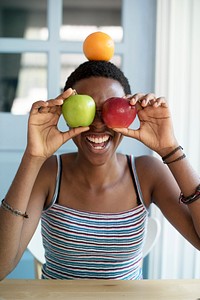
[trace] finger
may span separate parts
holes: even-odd
[[[156,101],[156,97],[154,93],[149,93],[145,95],[139,100],[140,102],[142,107],[145,107],[150,104],[151,105],[153,105]]]
[[[166,100],[164,97],[160,97],[156,98],[156,95],[154,93],[151,93],[147,94],[143,96],[138,100],[137,104],[139,104],[138,110],[142,109],[150,105],[151,106],[157,107],[162,106],[168,107],[166,101]]]
[[[137,105],[136,101],[137,102],[134,98],[136,96],[129,94],[126,95],[122,97],[128,100],[130,105],[132,106],[136,106],[136,108],[137,110],[137,108],[136,104]],[[138,111],[140,108],[141,107],[138,107]]]
[[[46,106],[48,107],[40,107],[38,110],[39,113],[47,113],[45,114],[49,113],[54,114],[56,113],[60,115],[61,113],[61,106],[57,105],[52,106],[50,105]]]
[[[125,98],[129,100],[130,100],[135,96],[131,94],[127,94],[125,95],[121,98]]]
[[[61,106],[63,104],[64,100],[60,98],[55,98],[57,99],[51,99],[46,101],[47,103],[47,105],[50,109],[52,107]]]
[[[148,105],[150,105],[154,107],[164,106],[167,107],[166,100],[164,97],[155,98],[157,97],[152,98],[150,97],[153,97],[154,94],[152,94],[152,95],[146,98],[145,99],[146,103],[144,104],[140,104],[144,107]]]
[[[35,112],[42,113],[49,113],[49,112],[53,113],[58,111],[59,110],[60,112],[60,107],[63,103],[63,100],[59,99],[56,100],[54,99],[46,101],[41,101],[37,102],[35,106],[34,105]]]
[[[151,102],[155,100],[155,95],[152,93],[146,94],[138,93],[134,95],[129,98],[130,100],[130,104],[132,105],[136,105],[137,111],[140,111],[141,110],[148,105],[152,103]]]
[[[59,107],[60,110],[60,108],[64,102],[64,101],[60,96],[54,99],[50,99],[46,101],[45,108],[43,106],[39,108],[39,112],[56,112]]]
[[[132,95],[129,97],[130,101],[131,104],[134,105],[144,97],[146,95],[143,93],[138,93],[133,95]]]
[[[36,101],[36,102],[32,104],[31,111],[29,112],[33,113],[37,113],[43,106],[44,108],[48,106],[48,103],[46,101],[40,100],[38,101]]]
[[[44,101],[40,100],[34,103],[32,107],[33,107],[34,110],[43,110],[43,108],[48,106],[51,107],[59,105],[59,106],[62,105],[64,100],[72,94],[76,94],[76,91],[71,88],[70,88],[58,96],[54,99],[50,99],[46,101]]]
[[[46,114],[50,112],[50,108],[47,106],[48,107],[41,106],[40,108],[39,106],[38,112],[41,113],[46,113]]]
[[[125,136],[134,138],[138,140],[139,140],[139,130],[135,130],[128,128],[112,128],[113,130],[119,133],[120,133]]]
[[[73,128],[68,131],[64,132],[63,131],[63,135],[65,142],[70,139],[84,132],[89,130],[89,127],[76,127],[78,128]]]
[[[76,91],[71,88],[68,89],[54,99],[59,99],[64,100],[70,96],[71,95],[76,94]]]
[[[159,106],[168,107],[166,100],[164,97],[160,97],[156,99],[156,101],[153,105],[157,107]]]
[[[136,106],[137,111],[141,111],[139,110],[143,109],[141,105],[141,99],[146,95],[142,93],[138,93],[133,95],[128,96],[128,98],[130,101],[130,105]]]
[[[52,106],[53,107],[57,107],[62,105],[63,104],[63,100],[59,99],[55,100],[57,99],[54,99],[46,101],[41,100],[37,101],[32,105],[31,110],[30,112],[33,113],[49,113],[47,112],[51,111]]]

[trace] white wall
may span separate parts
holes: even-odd
[[[175,133],[180,144],[183,146],[184,150],[195,170],[200,174],[200,120],[199,116],[200,110],[200,0],[158,0],[157,17],[156,80],[156,92],[161,95],[165,95],[169,103],[172,113]],[[157,209],[153,208],[151,213],[158,217],[162,225],[162,230],[160,239],[154,250],[150,256],[150,274],[151,278],[160,278],[164,279],[171,278],[200,278],[200,252],[188,243],[164,218]]]

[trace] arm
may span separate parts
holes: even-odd
[[[200,178],[193,169],[186,158],[170,163],[169,162],[182,156],[183,152],[180,148],[170,157],[166,159],[166,166],[161,162],[154,159],[153,164],[149,166],[154,172],[154,176],[152,176],[152,194],[155,202],[159,207],[163,213],[180,232],[184,236],[196,247],[200,250],[200,198],[189,205],[179,204],[179,200],[180,190],[184,195],[185,197],[194,194],[196,189],[200,182]],[[131,97],[130,102],[132,105],[136,105],[138,112],[138,117],[140,121],[140,128],[133,130],[129,128],[115,129],[117,132],[121,132],[122,134],[136,139],[142,142],[151,149],[156,152],[162,157],[165,156],[177,147],[178,143],[174,135],[173,127],[170,112],[167,104],[164,98],[156,98],[154,94],[150,94],[146,95],[142,94],[137,94]]]
[[[1,206],[0,211],[0,237],[1,241],[0,246],[0,277],[1,279],[9,273],[15,267],[24,251],[28,243],[28,239],[25,241],[22,240],[22,232],[25,228],[30,230],[30,239],[33,233],[31,228],[32,224],[35,228],[39,219],[39,210],[37,215],[32,216],[33,212],[28,208],[28,204],[31,192],[38,173],[43,163],[42,159],[35,159],[26,152],[23,157],[17,173],[9,190],[4,200],[12,207],[21,211],[22,212],[26,211],[29,216],[29,219],[25,219],[22,217],[13,215],[13,214],[5,210]],[[42,202],[40,205],[40,212],[42,209]]]
[[[189,196],[194,194],[197,186],[199,185],[200,181],[199,177],[195,172],[186,157],[186,159],[179,161],[175,163],[167,165],[169,169],[173,175],[181,191],[185,197]],[[188,205],[183,204],[179,202],[179,208],[181,207],[180,206],[185,208],[190,215],[191,217],[191,221],[193,221],[193,225],[200,240],[200,196],[197,200],[192,203]],[[200,246],[198,249],[200,250]]]
[[[61,145],[74,136],[88,129],[87,127],[74,129],[64,132],[60,132],[57,127],[58,121],[61,114],[61,107],[63,100],[71,94],[73,90],[69,89],[55,99],[44,101],[39,101],[33,104],[30,114],[28,124],[28,143],[19,168],[11,186],[4,200],[13,208],[28,214],[30,218],[26,219],[20,216],[13,215],[10,211],[6,211],[3,207],[0,207],[0,279],[2,279],[15,267],[26,248],[37,226],[48,192],[48,176],[44,176],[45,164],[47,164],[52,155]]]
[[[180,188],[173,174],[169,169],[168,166],[164,165],[160,160],[154,157],[148,156],[141,158],[136,159],[142,161],[142,166],[139,167],[140,163],[137,164],[138,173],[141,186],[143,194],[147,197],[145,194],[145,190],[150,190],[151,194],[151,199],[148,201],[153,201],[159,208],[168,221],[178,230],[181,235],[189,241],[192,245],[198,249],[200,249],[200,240],[198,232],[198,227],[194,228],[199,224],[198,218],[200,209],[196,208],[193,215],[190,210],[191,205],[196,204],[197,201],[189,205],[188,206],[179,202]],[[196,214],[197,222],[194,222],[193,218],[194,218]],[[181,178],[182,183],[185,178]],[[144,172],[146,175],[144,179]]]

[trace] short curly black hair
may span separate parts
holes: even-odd
[[[79,80],[84,79],[92,77],[101,77],[110,78],[118,81],[122,86],[124,90],[125,94],[131,94],[131,90],[128,79],[127,79],[122,71],[116,66],[112,63],[107,61],[86,61],[78,66],[71,74],[68,78],[65,84],[64,91],[68,89],[69,88],[73,88],[76,82],[81,81]]]

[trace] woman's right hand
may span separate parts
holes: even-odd
[[[57,127],[59,119],[61,115],[61,108],[63,101],[71,95],[74,91],[70,88],[57,97],[57,98],[46,101],[38,101],[33,104],[30,113],[28,125],[28,140],[27,149],[26,149],[31,156],[40,157],[45,159],[49,157],[55,153],[62,145],[70,139],[83,132],[88,130],[90,127],[83,127],[73,128],[62,133]]]

